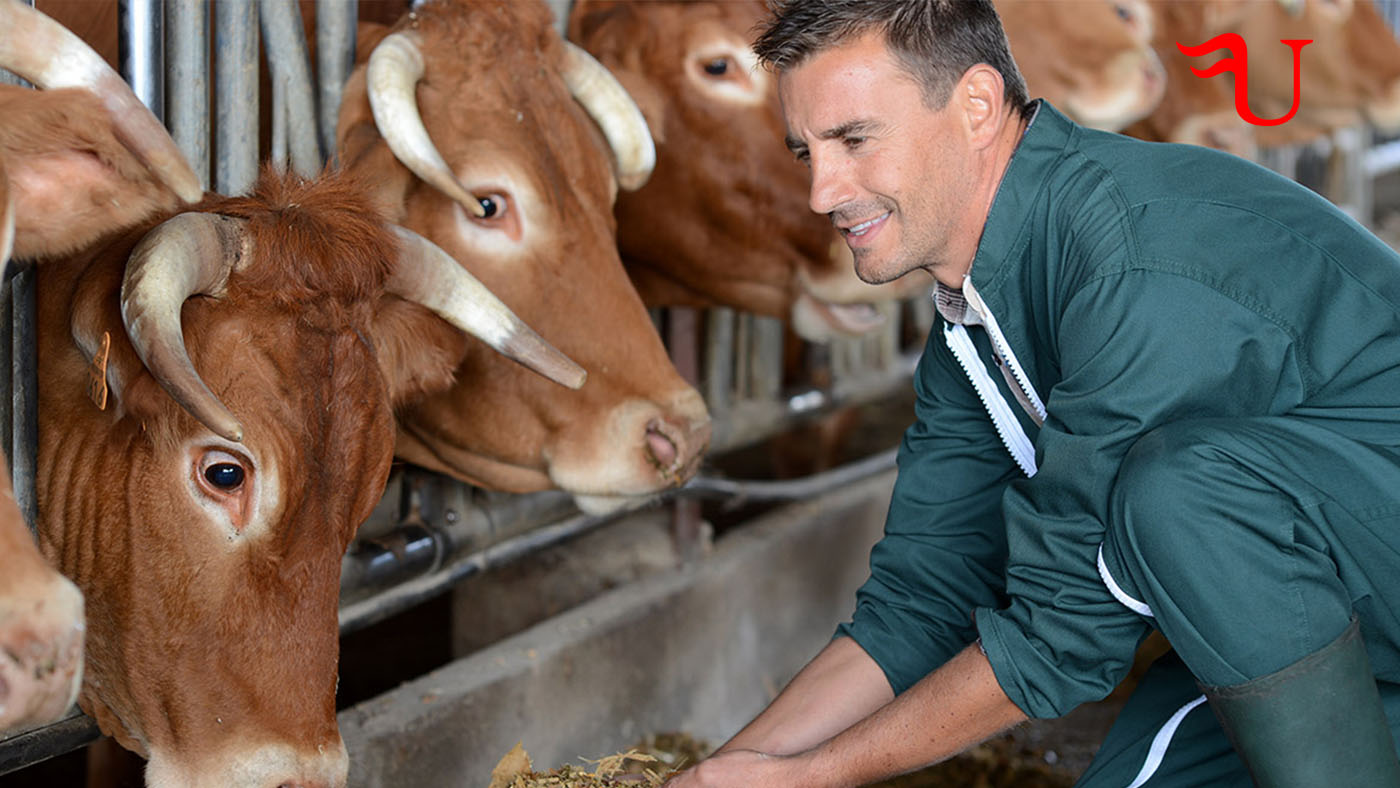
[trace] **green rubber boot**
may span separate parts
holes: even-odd
[[[1263,788],[1400,788],[1400,763],[1367,656],[1356,618],[1339,638],[1326,647],[1274,673],[1238,685],[1202,688],[1229,738],[1245,762],[1255,782]]]

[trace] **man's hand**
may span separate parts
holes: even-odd
[[[787,756],[771,755],[749,750],[736,749],[721,752],[674,776],[664,784],[664,788],[782,788],[790,786],[794,788],[811,788],[814,784],[801,772],[805,760],[800,756]]]

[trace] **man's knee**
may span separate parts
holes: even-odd
[[[1208,537],[1210,531],[1219,527],[1219,522],[1208,510],[1237,469],[1237,463],[1220,445],[1220,429],[1208,422],[1191,421],[1169,424],[1147,433],[1126,454],[1110,494],[1109,506],[1108,537],[1121,547],[1146,559],[1200,548],[1199,539]]]

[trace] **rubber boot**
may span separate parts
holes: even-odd
[[[1255,782],[1263,788],[1400,788],[1400,763],[1367,656],[1356,618],[1339,638],[1326,647],[1274,673],[1238,685],[1202,688],[1229,738],[1245,762]]]

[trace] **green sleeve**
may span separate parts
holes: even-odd
[[[1074,294],[1055,329],[1061,377],[1046,399],[1048,417],[1037,439],[1038,474],[1011,485],[1004,503],[1010,557],[1007,572],[1008,605],[978,609],[976,626],[999,682],[1013,702],[1032,717],[1058,717],[1083,702],[1103,698],[1124,676],[1148,624],[1112,598],[1097,573],[1096,553],[1103,539],[1110,494],[1124,455],[1139,438],[1160,425],[1184,419],[1280,414],[1296,406],[1305,395],[1291,333],[1267,315],[1225,295],[1220,287],[1204,285],[1192,271],[1159,269],[1119,271],[1087,283]]]
[[[900,446],[897,475],[883,537],[871,551],[869,579],[858,592],[852,620],[840,627],[837,634],[850,636],[880,665],[896,693],[903,691],[975,639],[972,610],[1000,602],[1006,556],[1005,532],[1002,525],[1000,499],[1008,480],[1021,475],[997,436],[985,410],[945,344],[941,319],[934,327],[914,377],[917,421],[907,431]]]

